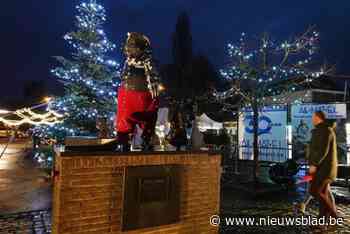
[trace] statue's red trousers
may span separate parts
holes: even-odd
[[[144,138],[150,138],[154,134],[154,130],[157,118],[157,114],[159,102],[158,98],[152,98],[151,93],[147,91],[138,91],[125,89],[123,86],[119,88],[118,93],[117,113],[116,118],[116,130],[121,141],[126,141],[125,137],[126,135],[134,132],[136,125],[138,125],[143,131]]]

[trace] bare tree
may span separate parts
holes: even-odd
[[[319,78],[331,72],[332,68],[329,68],[325,65],[319,65],[314,61],[318,61],[317,54],[319,39],[319,33],[311,27],[304,33],[294,38],[280,42],[276,42],[270,38],[268,34],[264,33],[261,37],[250,40],[247,39],[245,33],[242,33],[240,40],[237,44],[228,44],[229,64],[225,69],[221,70],[221,74],[230,83],[230,88],[224,92],[216,93],[216,97],[225,104],[227,99],[236,96],[240,96],[240,108],[251,108],[253,115],[253,148],[254,170],[254,181],[258,182],[259,158],[258,132],[259,118],[259,112],[264,106],[274,104],[285,104],[290,94],[299,89],[309,87],[313,80]]]

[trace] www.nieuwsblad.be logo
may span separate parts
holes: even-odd
[[[343,225],[344,221],[341,217],[336,218],[330,217],[328,220],[324,217],[317,218],[319,217],[306,216],[296,217],[291,216],[277,217],[265,216],[267,217],[225,217],[221,218],[217,215],[210,216],[210,225],[217,227],[221,225],[228,226],[257,226],[261,227],[266,226],[316,226],[321,225],[328,226],[339,225]]]

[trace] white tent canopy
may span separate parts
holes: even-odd
[[[210,119],[205,113],[200,116],[196,117],[196,121],[198,125],[199,130],[202,132],[203,132],[210,129],[217,130],[222,129],[223,127],[223,123],[217,122],[211,119]]]

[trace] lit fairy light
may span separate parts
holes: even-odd
[[[264,105],[264,102],[286,103],[287,99],[284,95],[289,92],[294,92],[300,89],[300,84],[291,82],[292,79],[298,78],[303,80],[302,84],[311,83],[316,79],[320,78],[328,72],[323,68],[311,71],[307,67],[314,58],[318,50],[319,33],[315,31],[309,30],[297,39],[277,43],[269,38],[264,38],[257,43],[257,47],[252,49],[247,46],[251,44],[247,39],[246,33],[242,33],[238,43],[227,43],[228,56],[232,59],[233,64],[219,71],[224,80],[232,81],[233,88],[229,87],[226,91],[214,93],[215,97],[223,102],[227,99],[235,95],[241,95],[244,101],[249,103],[254,100],[258,101],[258,105]],[[245,81],[249,82],[247,86],[255,87],[248,91],[235,86]],[[272,57],[274,59],[263,64],[264,59],[269,59]],[[268,56],[263,57],[266,50],[268,52]],[[277,84],[288,84],[289,85],[279,85]]]
[[[119,80],[120,74],[119,70],[120,64],[109,57],[109,54],[117,47],[107,38],[107,34],[103,27],[106,20],[106,9],[95,0],[87,0],[76,6],[77,14],[75,18],[76,30],[67,34],[62,38],[71,46],[72,52],[72,59],[58,57],[61,66],[52,69],[51,72],[59,81],[63,82],[66,88],[66,92],[64,96],[56,99],[50,103],[50,110],[64,114],[64,122],[47,126],[41,125],[35,128],[35,135],[45,138],[70,135],[89,135],[94,133],[90,131],[88,125],[94,124],[97,118],[106,117],[109,119],[115,116],[117,89],[120,84]],[[90,38],[83,37],[88,32]]]

